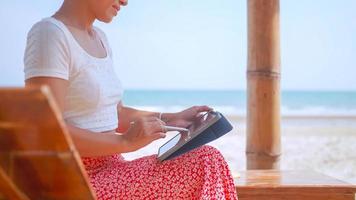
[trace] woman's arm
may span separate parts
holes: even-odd
[[[72,137],[74,143],[80,155],[86,157],[94,157],[99,156],[112,155],[118,153],[126,153],[131,151],[129,147],[125,141],[122,135],[120,135],[114,132],[106,133],[98,133],[79,128],[71,125],[67,124],[67,127]]]
[[[200,115],[201,112],[206,112],[212,110],[212,108],[205,106],[194,106],[180,112],[172,113],[162,113],[161,120],[167,125],[172,126],[183,127],[187,127],[194,121],[196,117]],[[124,106],[121,101],[117,107],[118,114],[119,120],[119,125],[117,129],[118,132],[125,132],[129,127],[131,122],[135,121],[139,118],[144,116],[145,117],[149,116],[159,118],[160,112],[152,112],[140,110]]]
[[[166,136],[162,132],[161,123],[155,119],[149,118],[140,118],[135,125],[132,126],[129,130],[125,131],[125,134],[120,135],[114,132],[104,133],[97,133],[67,124],[67,127],[77,149],[80,155],[89,157],[96,156],[103,156],[134,151],[148,144],[154,140],[164,137]],[[65,97],[69,83],[65,80],[57,78],[45,77],[36,77],[26,80],[26,86],[36,86],[45,84],[49,86],[55,99],[62,113],[64,109]]]
[[[130,107],[124,106],[121,101],[117,106],[118,115],[119,119],[119,125],[117,131],[118,132],[124,132],[129,128],[130,124],[130,122],[133,122],[142,117],[154,117],[159,118],[160,113],[158,112],[153,112],[140,110]],[[165,122],[167,125],[171,125],[169,123],[172,118],[174,118],[175,114],[176,113],[162,113],[161,118],[161,120]]]
[[[97,132],[96,133],[86,130],[78,128],[68,124],[66,124],[69,131],[72,137],[74,143],[77,149],[81,156],[97,156],[108,155],[120,152],[128,152],[127,148],[128,149],[123,141],[122,136],[112,133],[101,133],[100,138]],[[26,86],[37,86],[45,84],[49,86],[59,108],[63,113],[64,105],[64,99],[67,92],[68,82],[65,80],[57,78],[39,77],[27,79],[26,82]]]

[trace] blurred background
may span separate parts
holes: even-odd
[[[125,88],[124,104],[146,110],[169,112],[176,112],[193,105],[207,104],[226,115],[234,125],[234,131],[211,144],[222,152],[234,173],[245,168],[246,67],[247,63],[247,9],[246,0],[230,0],[212,1],[194,0],[166,1],[162,0],[150,1],[129,1],[129,5],[121,10],[117,18],[111,24],[95,23],[106,33],[114,54],[115,69]],[[356,23],[356,0],[300,1],[285,0],[280,2],[281,60],[282,77],[281,81],[282,147],[281,169],[312,169],[349,182],[356,184]],[[0,26],[2,30],[0,40],[0,87],[24,86],[23,59],[27,33],[34,23],[53,14],[61,6],[62,0],[42,0],[30,1],[15,0],[0,2]],[[128,160],[158,152],[158,148],[169,138],[155,142],[139,151],[124,155]]]

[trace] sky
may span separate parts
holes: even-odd
[[[118,16],[110,24],[96,23],[106,34],[114,54],[115,70],[126,89],[215,89],[219,90],[236,89],[246,90],[247,45],[247,9],[246,0],[222,0],[218,1],[194,0],[157,0],[153,1],[137,0],[130,0],[129,5],[121,10]],[[351,0],[280,0],[281,38],[281,90],[356,90],[356,0]],[[59,7],[63,0],[39,0],[33,1],[14,0],[0,2],[0,75],[0,86],[23,86],[23,57],[26,41],[26,36],[32,25],[43,18],[51,16]]]

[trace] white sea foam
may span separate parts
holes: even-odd
[[[299,108],[290,108],[285,106],[281,106],[281,115],[288,117],[288,116],[293,117],[301,117],[305,116],[306,117],[311,116],[309,117],[318,116],[325,116],[325,117],[329,116],[352,117],[356,117],[356,109],[350,109],[342,108],[344,109],[334,108],[336,109],[319,106],[314,106]],[[233,106],[222,106],[210,106],[225,115],[234,116],[239,116],[243,117],[246,116],[246,107],[241,108]],[[188,108],[184,106],[132,106],[138,109],[151,111],[158,112],[177,112]]]

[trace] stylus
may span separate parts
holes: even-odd
[[[164,128],[168,131],[178,131],[189,132],[189,130],[185,128],[170,126],[164,126]]]

